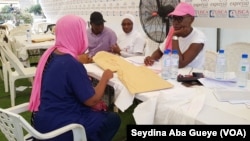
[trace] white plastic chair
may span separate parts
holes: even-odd
[[[10,97],[11,99],[11,106],[14,106],[15,104],[16,91],[15,88],[15,81],[19,79],[30,78],[32,78],[31,79],[33,83],[33,78],[35,75],[36,67],[27,67],[25,68],[18,58],[15,55],[11,50],[9,46],[9,44],[2,44],[0,47],[1,55],[3,62],[7,62],[6,65],[7,70],[9,78]]]
[[[204,70],[206,70],[214,72],[215,71],[216,63],[217,53],[215,51],[207,50],[206,49],[205,55]]]
[[[239,64],[241,57],[243,53],[247,53],[248,55],[248,60],[250,63],[250,43],[244,42],[236,42],[234,43],[233,43],[225,47],[225,53],[227,61],[227,71],[232,72],[233,72],[237,73],[239,68]],[[249,71],[249,75],[248,79],[250,79],[250,73]]]
[[[3,133],[8,140],[11,141],[26,141],[31,137],[33,137],[39,140],[44,140],[53,138],[67,132],[72,130],[73,134],[73,141],[86,141],[86,135],[84,127],[82,125],[73,123],[60,128],[47,133],[41,133],[39,132],[30,125],[20,114],[21,113],[28,111],[28,103],[24,103],[7,109],[4,109],[0,108],[0,128]],[[23,130],[27,131],[27,134],[25,135]]]
[[[5,92],[8,92],[8,76],[7,72],[6,63],[5,59],[2,59],[2,57],[0,54],[0,59],[2,66],[2,70],[1,75],[4,81],[4,86]],[[6,35],[6,31],[1,28],[0,29],[0,44],[6,44],[8,41],[5,40]]]
[[[4,58],[3,60],[1,55],[0,57],[0,59],[2,66],[2,74],[4,82],[4,88],[6,93],[9,91],[8,86],[9,88],[8,83],[8,79],[7,66],[6,67],[7,63],[7,62],[4,61]]]
[[[40,33],[44,34],[44,31],[46,31],[47,27],[50,23],[44,22],[42,22],[38,24],[37,27],[37,31],[35,32]]]

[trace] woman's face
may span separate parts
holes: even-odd
[[[190,28],[193,21],[194,20],[192,16],[188,15],[184,15],[186,16],[173,16],[169,18],[172,20],[173,27],[174,25],[175,30],[178,30],[184,27],[186,27]]]
[[[122,24],[122,28],[125,33],[130,33],[132,31],[133,27],[133,23],[129,18],[128,20],[127,18],[123,20],[121,26]]]

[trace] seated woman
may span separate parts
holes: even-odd
[[[105,89],[109,80],[113,77],[113,72],[109,70],[105,70],[101,78],[95,88],[94,88],[83,64],[78,61],[78,56],[84,53],[87,49],[88,43],[86,31],[86,22],[80,17],[72,15],[65,15],[57,21],[57,27],[55,32],[56,36],[55,45],[44,52],[38,64],[30,100],[29,110],[33,112],[33,120],[34,128],[43,133],[49,132],[69,124],[74,123],[82,124],[85,129],[88,141],[111,141],[119,128],[121,122],[118,114],[113,112],[108,112],[99,104],[104,94]],[[68,132],[49,141],[72,141],[73,137],[72,132]]]
[[[124,57],[126,57],[144,55],[144,50],[146,42],[145,38],[141,35],[141,33],[137,31],[135,27],[136,25],[134,16],[130,14],[125,14],[122,18],[122,23],[121,23],[123,31],[118,37],[118,40],[116,45],[112,47],[112,52],[116,54],[118,54]]]
[[[181,2],[176,6],[175,10],[168,15],[172,22],[173,27],[170,28],[170,31],[162,46],[161,46],[156,50],[153,52],[151,56],[147,56],[144,60],[145,65],[153,65],[153,64],[155,60],[159,60],[162,56],[165,49],[169,48],[173,50],[177,50],[178,51],[179,59],[179,68],[189,67],[202,69],[204,65],[205,57],[205,50],[206,50],[204,46],[205,44],[206,38],[203,32],[196,28],[192,26],[193,21],[194,23],[195,17],[195,11],[193,6],[187,3],[183,2]]]

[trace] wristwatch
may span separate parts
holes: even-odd
[[[174,40],[178,40],[178,37],[177,36],[173,36],[172,39]]]

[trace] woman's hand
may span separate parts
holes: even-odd
[[[182,26],[182,27],[178,29],[179,28],[175,28],[175,30],[173,34],[175,36],[180,37],[184,37],[189,34],[190,31],[189,30],[191,29],[185,26]]]
[[[155,61],[151,56],[147,56],[144,60],[144,64],[147,66],[152,66],[153,65]]]
[[[111,47],[111,51],[115,54],[119,54],[120,55],[121,50],[117,44],[116,44],[112,46]]]
[[[92,58],[87,55],[89,54],[82,54],[78,56],[78,61],[84,64],[89,63],[93,63],[93,62]]]
[[[109,79],[113,78],[113,72],[109,69],[108,69],[104,71],[102,77],[106,80],[108,81]]]

